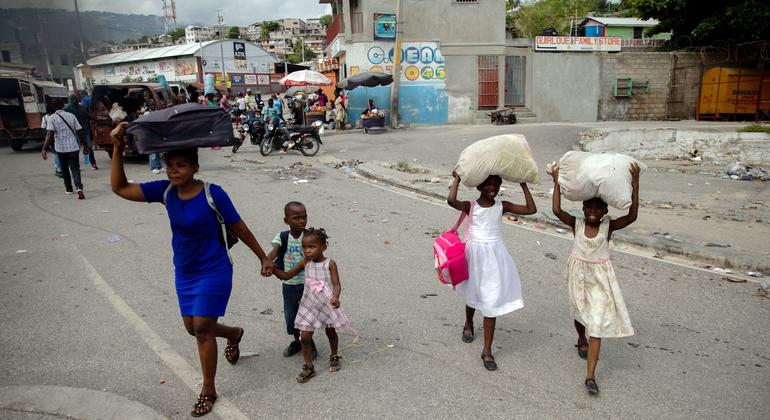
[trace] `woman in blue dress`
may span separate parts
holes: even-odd
[[[233,270],[227,248],[222,239],[221,227],[207,199],[204,182],[193,178],[199,169],[197,148],[166,152],[166,163],[168,179],[137,184],[127,182],[123,162],[125,123],[121,123],[112,132],[113,147],[111,181],[112,191],[123,198],[131,201],[165,203],[171,227],[176,290],[181,314],[186,330],[196,337],[203,376],[202,390],[190,414],[196,417],[204,415],[211,411],[216,400],[215,377],[217,362],[217,337],[226,338],[228,343],[223,354],[232,365],[237,362],[240,354],[238,345],[244,333],[243,328],[226,326],[217,322],[218,317],[224,316],[231,290]],[[210,196],[228,228],[257,255],[262,264],[262,276],[272,276],[273,265],[252,233],[240,217],[227,194],[221,187],[210,183]]]

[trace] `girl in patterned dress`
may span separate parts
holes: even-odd
[[[600,350],[602,337],[626,337],[635,334],[631,324],[609,255],[609,241],[613,232],[626,227],[636,220],[639,202],[639,177],[640,169],[637,164],[632,164],[629,169],[632,176],[632,203],[627,215],[613,220],[608,217],[608,205],[598,197],[583,202],[584,217],[578,219],[561,209],[560,187],[558,183],[559,166],[554,164],[551,174],[554,181],[553,212],[564,223],[570,226],[573,230],[575,238],[572,253],[568,261],[567,273],[570,310],[578,336],[577,348],[579,356],[588,361],[586,378],[584,384],[590,394],[598,394],[599,389],[595,379],[595,372]]]
[[[339,370],[341,357],[337,354],[339,341],[336,329],[341,328],[350,329],[350,322],[346,314],[340,307],[340,300],[341,286],[336,262],[325,257],[323,253],[327,249],[328,237],[324,229],[309,228],[303,235],[302,246],[305,258],[293,270],[286,272],[275,270],[276,276],[283,281],[292,278],[304,268],[305,272],[305,285],[294,327],[299,330],[305,364],[302,371],[297,377],[297,381],[301,383],[306,382],[315,375],[312,354],[313,343],[312,339],[314,330],[324,328],[330,344],[330,372],[335,372]]]

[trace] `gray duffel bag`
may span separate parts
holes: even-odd
[[[126,133],[135,136],[137,150],[142,154],[159,153],[171,150],[198,147],[232,146],[240,142],[235,139],[230,114],[220,108],[214,108],[193,103],[179,105],[148,113],[130,123]]]

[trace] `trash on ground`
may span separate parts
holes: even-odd
[[[295,181],[293,181],[293,184],[301,184],[310,182],[306,179],[299,179]]]
[[[260,314],[265,315],[271,315],[273,314],[273,310],[270,308],[263,310],[262,312],[261,310]]]
[[[751,277],[759,278],[764,277],[764,274],[761,272],[750,271],[745,274]]]
[[[160,380],[159,383],[161,384],[165,384],[166,381],[164,380]]]
[[[748,281],[745,279],[738,278],[732,277],[723,277],[722,279],[729,282],[736,283],[745,283]]]
[[[720,267],[711,267],[711,270],[718,273],[723,274],[732,274],[732,272],[731,270]]]
[[[557,259],[557,256],[555,254],[551,253],[547,253],[543,255],[548,258],[553,260]]]
[[[424,294],[420,295],[421,298],[434,297],[438,295],[433,293],[427,293],[429,294]]]
[[[387,245],[391,244],[390,243],[390,241],[388,240],[384,240],[384,244]]]
[[[24,254],[29,252],[29,251],[25,249],[20,249],[22,250],[18,250],[17,249],[16,254]]]
[[[770,280],[769,280],[760,284],[760,288],[766,290],[770,289]]]
[[[390,345],[386,345],[386,347],[391,348],[395,347],[394,346],[393,344],[388,344]]]
[[[108,238],[107,242],[115,244],[115,243],[119,243],[121,240],[120,236],[116,235],[114,235],[109,238]]]
[[[710,242],[706,244],[706,247],[710,247],[725,248],[729,248],[732,246],[728,244],[727,245],[715,243]]]
[[[750,181],[755,180],[759,180],[770,181],[770,172],[764,169],[741,164],[740,162],[735,162],[726,167],[725,173],[732,179],[737,180],[737,179]]]
[[[567,230],[562,228],[555,228],[554,230],[558,233],[563,234],[567,233]]]
[[[110,213],[110,211],[108,210],[98,210],[98,213]]]

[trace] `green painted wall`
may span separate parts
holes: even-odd
[[[607,27],[605,32],[607,36],[616,36],[620,37],[624,39],[633,39],[634,32],[633,27],[615,26]],[[670,39],[670,33],[661,33],[653,35],[653,39],[662,39],[666,40]]]

